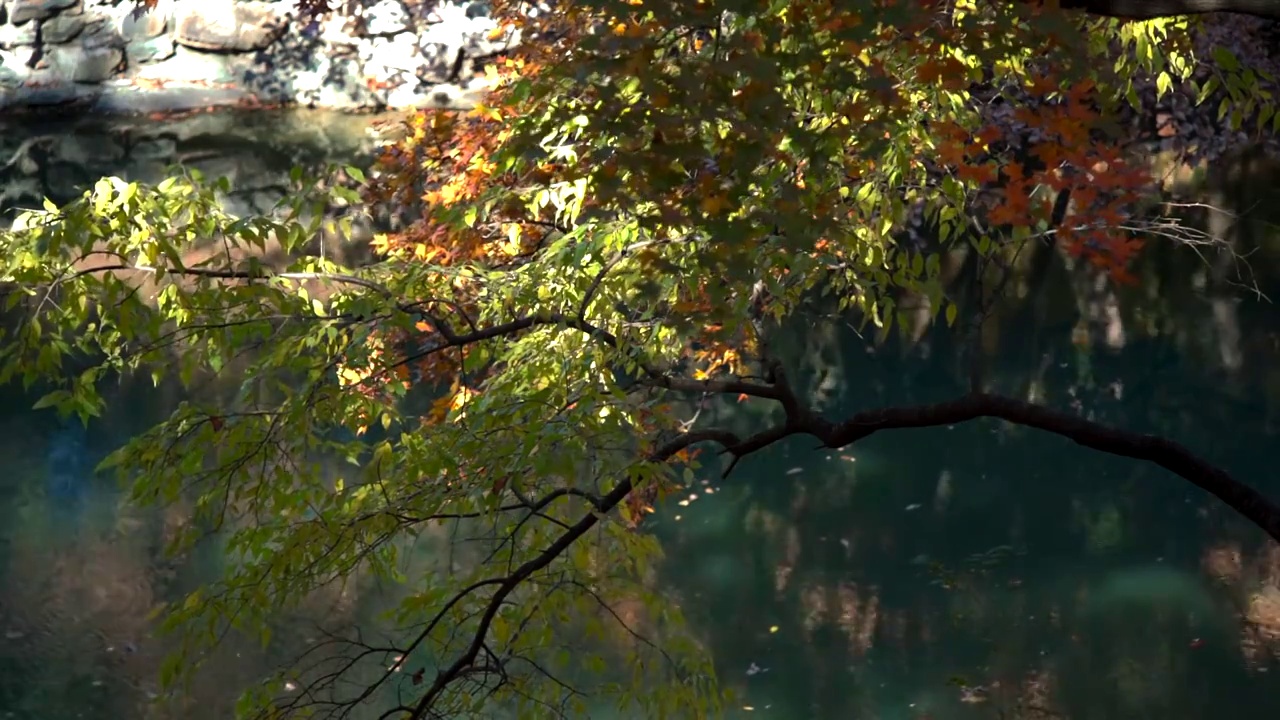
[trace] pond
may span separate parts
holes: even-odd
[[[652,522],[667,549],[666,580],[713,651],[723,680],[737,691],[734,717],[911,719],[1026,718],[1275,718],[1280,710],[1280,550],[1215,500],[1158,468],[1082,450],[1054,437],[985,422],[874,436],[847,450],[825,452],[802,438],[743,461],[729,478],[707,475]],[[1274,497],[1280,497],[1280,313],[1239,282],[1280,297],[1280,232],[1271,225],[1280,183],[1262,170],[1243,175],[1234,167],[1210,173],[1203,199],[1248,215],[1225,228],[1249,266],[1155,245],[1142,257],[1135,287],[1108,287],[1050,254],[1031,259],[1027,290],[1015,293],[1004,321],[981,338],[992,381],[1003,391],[1077,409],[1105,422],[1174,437]],[[164,559],[160,546],[183,510],[147,514],[124,505],[112,481],[91,473],[98,459],[178,401],[175,394],[139,385],[124,387],[107,417],[84,430],[28,408],[32,399],[5,389],[0,438],[8,470],[0,479],[0,717],[39,720],[163,718],[226,720],[233,691],[281,658],[252,646],[234,646],[211,666],[180,716],[147,708],[165,643],[150,633],[149,612],[221,566],[214,551],[177,563]],[[363,152],[359,126],[300,115],[286,122],[315,131],[300,135],[263,121],[217,121],[199,134],[102,124],[75,126],[115,140],[69,153],[61,130],[25,127],[30,161],[21,169],[67,199],[92,175],[155,172],[158,165],[132,165],[141,132],[173,141],[148,153],[242,170],[241,179],[285,173],[291,164],[345,159]],[[832,417],[871,407],[944,399],[962,391],[966,366],[961,347],[945,334],[923,334],[914,344],[797,332],[793,343],[801,381]],[[367,610],[352,598],[334,597],[331,606],[357,622]],[[729,422],[751,423],[749,403],[731,408]]]
[[[813,450],[813,440],[801,438],[753,457],[728,478],[708,477],[663,520],[671,581],[691,603],[690,616],[709,634],[725,679],[741,690],[741,717],[818,718],[1266,718],[1280,713],[1280,549],[1212,497],[1160,468],[1083,449],[1060,438],[991,421],[880,434],[842,451]],[[1004,324],[982,339],[993,383],[1005,393],[1079,411],[1099,421],[1179,440],[1272,497],[1280,497],[1280,365],[1280,312],[1255,292],[1280,293],[1280,232],[1274,169],[1240,178],[1223,168],[1210,172],[1200,198],[1242,218],[1227,226],[1218,212],[1198,219],[1232,242],[1244,262],[1162,245],[1149,248],[1136,269],[1143,282],[1099,297],[1100,285],[1053,257],[1025,296],[1011,300]],[[956,397],[967,389],[967,364],[952,334],[925,337],[914,346],[814,337],[807,329],[791,343],[809,361],[808,386],[831,418],[877,407],[932,402]]]

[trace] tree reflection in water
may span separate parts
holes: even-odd
[[[667,544],[666,578],[749,711],[775,717],[945,718],[1201,718],[1223,714],[1243,719],[1280,717],[1280,551],[1219,505],[1150,468],[1078,451],[1052,438],[990,422],[871,438],[851,453],[816,451],[802,437],[751,458],[726,480],[710,474],[658,516],[653,526]],[[220,719],[228,717],[231,691],[320,638],[316,617],[337,628],[373,620],[377,588],[335,587],[283,623],[269,652],[244,643],[229,645],[178,708],[147,708],[164,643],[151,636],[148,614],[221,566],[216,545],[174,563],[160,550],[187,519],[180,505],[154,517],[126,507],[104,479],[76,484],[74,467],[93,467],[96,451],[118,441],[178,399],[149,388],[127,389],[114,416],[80,439],[61,434],[44,415],[17,414],[0,421],[9,472],[0,485],[0,709],[45,720],[84,717]],[[1240,291],[1240,266],[1153,243],[1140,261],[1137,287],[1112,287],[1048,249],[1026,254],[998,320],[983,325],[982,344],[992,381],[1007,392],[1082,411],[1115,424],[1172,435],[1257,482],[1271,478],[1280,419],[1280,326],[1272,307]],[[967,361],[954,337],[916,327],[905,341],[876,342],[806,330],[785,342],[817,407],[849,409],[942,399],[966,382]],[[1251,207],[1280,207],[1243,191],[1280,186],[1227,173],[1214,202],[1232,199],[1244,221],[1216,230],[1231,237],[1260,288],[1280,288],[1280,238]],[[653,615],[638,599],[661,585],[653,578],[614,608],[617,618],[643,635]],[[759,410],[747,403],[718,411],[745,427],[760,422]],[[83,514],[69,523],[66,497],[82,497]],[[621,629],[604,639],[622,649],[637,638]],[[964,258],[956,256],[946,270],[962,283]]]
[[[692,615],[716,652],[724,677],[744,694],[742,705],[780,717],[953,718],[1271,718],[1280,713],[1280,549],[1218,504],[1149,468],[1080,451],[1055,439],[991,422],[874,437],[858,445],[853,457],[816,451],[801,438],[743,462],[727,480],[707,476],[716,496],[664,512],[661,533],[671,547],[670,580],[695,601]],[[1280,403],[1280,315],[1253,290],[1275,296],[1280,287],[1280,218],[1261,214],[1279,206],[1280,175],[1255,166],[1210,172],[1209,201],[1228,213],[1186,208],[1230,244],[1231,254],[1150,244],[1137,269],[1141,284],[1120,287],[1046,248],[1027,254],[995,321],[984,325],[982,343],[992,382],[1005,392],[1070,408],[1106,422],[1174,437],[1265,486],[1273,476]],[[909,328],[907,340],[819,336],[804,327],[785,342],[815,403],[834,412],[943,399],[963,390],[969,365],[953,335]],[[764,422],[749,404],[721,408],[717,424]]]

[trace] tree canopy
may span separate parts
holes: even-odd
[[[796,434],[839,449],[880,431],[943,425],[990,417],[1055,433],[1088,448],[1157,464],[1208,491],[1280,540],[1280,512],[1270,500],[1170,439],[1142,435],[991,390],[977,361],[969,394],[933,405],[873,408],[835,419],[817,412],[798,385],[777,332],[790,324],[859,324],[885,334],[921,308],[963,337],[976,334],[1023,247],[1044,242],[1124,283],[1142,243],[1190,237],[1151,212],[1152,179],[1116,113],[1136,100],[1134,77],[1150,75],[1162,95],[1189,84],[1235,126],[1269,129],[1280,122],[1253,74],[1223,50],[1209,79],[1196,79],[1186,16],[1137,22],[1066,11],[1053,4],[873,0],[852,4],[823,0],[578,0],[533,21],[513,7],[498,9],[535,41],[488,69],[496,88],[475,112],[416,112],[370,174],[346,168],[360,188],[296,177],[294,192],[271,217],[230,218],[217,203],[225,184],[182,172],[153,187],[106,177],[69,205],[27,212],[1,238],[9,311],[0,380],[57,386],[37,404],[90,419],[108,402],[107,382],[138,374],[181,382],[191,399],[109,458],[143,503],[193,501],[194,515],[175,552],[217,533],[229,558],[226,576],[165,613],[186,641],[164,678],[179,688],[227,631],[269,635],[279,615],[326,587],[374,576],[397,587],[385,637],[333,636],[244,696],[244,716],[490,717],[498,706],[537,715],[584,713],[600,696],[653,717],[715,715],[723,702],[709,658],[650,576],[662,553],[642,519],[699,467],[727,472],[750,454]],[[376,262],[345,268],[311,249],[331,207],[422,206],[411,226],[376,237]],[[410,561],[414,541],[439,537],[459,553],[448,562]],[[701,410],[714,401],[749,409],[746,430],[710,421]],[[612,607],[625,599],[645,603],[645,630],[627,624]],[[578,637],[605,637],[621,624],[631,640],[579,652]],[[957,283],[942,268],[955,251],[968,252],[969,279]],[[270,244],[294,259],[276,268],[261,256]],[[351,461],[348,475],[329,472],[331,458]],[[233,379],[225,393],[207,390],[215,378]]]

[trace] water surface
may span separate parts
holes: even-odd
[[[1059,438],[990,421],[953,427],[882,434],[839,451],[815,450],[811,439],[797,438],[745,460],[728,479],[709,474],[653,522],[669,551],[665,579],[712,650],[741,717],[892,720],[994,718],[1267,718],[1280,718],[1280,551],[1214,499],[1156,467],[1082,450]],[[85,430],[28,408],[31,399],[6,389],[0,443],[7,470],[0,478],[0,716],[36,720],[225,719],[233,692],[280,658],[245,644],[232,645],[204,676],[189,705],[174,716],[146,707],[166,644],[149,632],[148,613],[219,570],[222,559],[210,550],[176,564],[160,552],[166,538],[185,516],[181,506],[157,514],[126,507],[112,481],[90,472],[100,457],[171,407],[177,395],[138,384],[122,390],[108,417]],[[1238,264],[1157,247],[1142,259],[1137,287],[1110,287],[1048,255],[1027,287],[982,338],[990,377],[999,389],[1133,429],[1173,436],[1272,496],[1280,499],[1280,318],[1271,304],[1241,289]],[[831,417],[877,406],[946,399],[963,391],[967,360],[953,337],[925,334],[917,343],[868,343],[849,333],[805,331],[792,337],[799,382]],[[1212,199],[1252,211],[1247,222],[1224,229],[1250,259],[1251,283],[1280,296],[1280,238],[1264,211],[1280,183],[1255,183],[1253,196],[1221,182],[1206,191]],[[744,429],[762,420],[749,403],[725,417]],[[363,617],[355,598],[333,597],[328,610]],[[289,149],[275,156],[283,173],[299,154]],[[88,174],[110,172],[98,157]]]

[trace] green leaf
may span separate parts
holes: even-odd
[[[1239,62],[1234,54],[1230,50],[1220,45],[1214,47],[1211,53],[1214,64],[1223,70],[1228,73],[1235,73],[1240,71],[1241,67]]]
[[[32,409],[37,410],[45,409],[58,406],[64,402],[67,396],[67,392],[59,390],[45,394],[33,404]]]
[[[1220,87],[1220,82],[1217,76],[1211,76],[1205,83],[1201,85],[1197,94],[1196,103],[1197,106],[1201,105],[1209,97]]]

